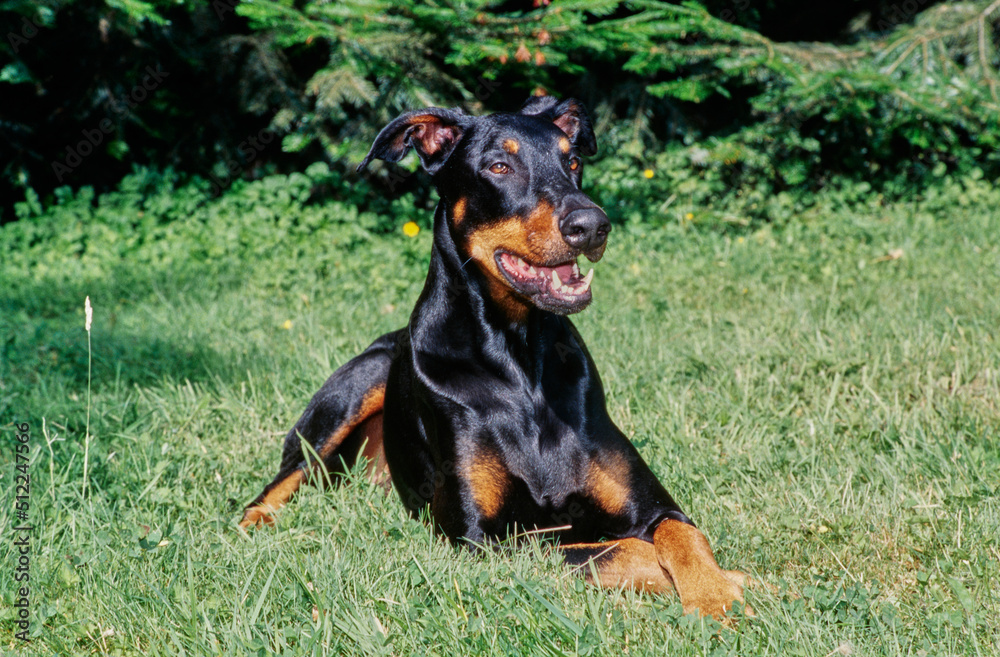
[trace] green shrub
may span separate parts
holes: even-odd
[[[27,200],[14,206],[20,220],[0,227],[0,277],[13,286],[45,280],[68,282],[120,277],[120,289],[129,293],[133,274],[141,269],[162,272],[173,280],[201,281],[205,276],[250,277],[262,266],[275,281],[296,278],[291,264],[286,272],[274,272],[275,249],[295,254],[294,260],[306,259],[319,273],[332,271],[345,254],[363,245],[368,249],[374,236],[394,233],[407,245],[401,227],[411,221],[428,230],[433,208],[409,193],[390,199],[362,181],[347,180],[323,163],[315,163],[301,173],[269,176],[256,181],[236,181],[231,188],[216,197],[208,180],[182,177],[174,172],[140,169],[123,179],[117,190],[99,195],[91,188],[59,188],[48,206],[30,192]],[[640,230],[671,226],[692,230],[749,232],[760,228],[763,222],[784,225],[819,215],[878,214],[888,201],[867,182],[838,177],[823,191],[795,194],[772,191],[765,187],[731,189],[718,170],[698,164],[700,146],[659,151],[644,168],[627,158],[606,157],[586,169],[584,187],[615,221]],[[926,210],[946,217],[957,207],[994,207],[1000,204],[1000,189],[977,173],[958,177],[942,171],[935,183],[906,197]],[[898,183],[894,194],[903,197],[904,183]],[[412,253],[419,260],[428,256],[419,248]]]
[[[15,205],[20,220],[0,228],[0,252],[4,253],[4,271],[14,280],[86,280],[104,278],[139,269],[169,270],[171,278],[201,277],[208,273],[224,274],[233,270],[252,275],[254,265],[280,248],[295,249],[298,254],[307,254],[319,269],[342,247],[349,247],[387,229],[392,216],[359,211],[355,205],[340,201],[310,202],[319,188],[340,180],[321,162],[298,174],[270,176],[254,182],[238,181],[222,196],[213,196],[209,182],[198,178],[182,183],[176,173],[139,170],[124,179],[116,191],[96,196],[88,186],[74,192],[68,188],[56,189],[54,205],[44,208],[34,199]]]

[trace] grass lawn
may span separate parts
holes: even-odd
[[[956,202],[807,213],[790,226],[724,230],[688,222],[618,227],[595,275],[593,306],[575,319],[601,370],[611,413],[684,509],[707,534],[723,567],[739,568],[775,587],[748,595],[759,617],[727,626],[682,615],[677,600],[590,588],[565,570],[544,540],[507,552],[482,554],[456,550],[404,513],[401,503],[359,478],[328,491],[307,487],[280,517],[279,527],[245,536],[236,527],[239,511],[276,472],[282,436],[329,373],[380,334],[404,324],[423,281],[431,235],[372,237],[313,208],[314,226],[290,225],[287,217],[236,216],[233,225],[264,227],[215,252],[196,238],[206,221],[150,227],[141,235],[91,219],[72,229],[87,232],[70,251],[57,240],[0,241],[0,559],[0,649],[28,654],[231,655],[648,655],[994,655],[1000,652],[1000,223],[996,199],[963,205]],[[14,421],[30,424],[31,645],[14,638]],[[88,496],[83,498],[88,354],[83,309],[86,294],[94,305]]]

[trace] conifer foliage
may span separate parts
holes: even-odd
[[[514,109],[526,95],[540,90],[581,98],[592,110],[614,155],[644,161],[680,140],[695,147],[691,163],[722,176],[733,186],[762,183],[773,190],[819,187],[836,175],[865,180],[914,180],[952,170],[990,178],[1000,175],[1000,0],[941,3],[913,0],[875,16],[857,15],[850,29],[825,42],[778,41],[750,28],[763,22],[746,18],[780,11],[780,0],[756,5],[734,0],[735,13],[719,0],[673,4],[662,0],[472,0],[212,0],[108,0],[104,3],[58,0],[43,4],[14,0],[0,10],[10,31],[0,45],[0,95],[17,100],[0,115],[0,150],[6,187],[55,187],[48,170],[79,137],[80,129],[104,125],[109,99],[126,93],[148,64],[162,65],[174,77],[123,116],[116,115],[86,167],[78,167],[66,184],[86,184],[91,173],[137,163],[171,165],[202,174],[228,157],[231,175],[255,176],[262,163],[297,170],[321,156],[344,170],[359,159],[374,132],[401,111],[421,106],[460,106],[471,112]],[[243,162],[241,144],[263,129],[279,137],[272,148],[253,152],[254,160]],[[75,57],[51,65],[72,37]]]
[[[669,115],[698,116],[700,105],[726,99],[749,105],[741,126],[711,142],[707,161],[773,179],[782,187],[821,182],[828,172],[869,176],[900,162],[919,174],[936,166],[985,166],[996,174],[1000,127],[1000,54],[1000,0],[935,5],[916,15],[914,21],[879,25],[848,44],[775,42],[752,30],[721,20],[696,3],[671,4],[660,0],[556,0],[529,13],[501,14],[492,11],[493,2],[429,3],[422,0],[360,0],[332,3],[322,0],[293,4],[282,0],[257,0],[237,7],[256,30],[272,32],[283,48],[310,48],[320,40],[328,44],[329,58],[305,86],[313,100],[310,118],[285,140],[293,149],[321,137],[332,147],[347,138],[338,154],[363,147],[351,141],[405,108],[430,105],[492,106],[491,89],[502,86],[576,93],[633,125],[630,133],[649,147]]]

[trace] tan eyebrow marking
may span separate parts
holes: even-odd
[[[571,146],[569,140],[565,137],[561,137],[558,142],[560,149],[563,153],[569,153]]]
[[[464,219],[466,206],[466,198],[462,196],[454,205],[452,211],[453,220],[457,224],[461,222]]]
[[[519,150],[519,144],[516,140],[512,139],[506,139],[502,145],[505,151],[511,154],[517,154]]]

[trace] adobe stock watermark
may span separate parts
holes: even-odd
[[[66,154],[62,161],[53,160],[50,167],[59,182],[63,182],[64,177],[71,173],[81,165],[84,159],[94,152],[115,129],[115,123],[109,115],[101,120],[96,127],[82,130],[83,139],[76,144],[66,145]],[[146,74],[142,79],[141,83],[134,86],[124,99],[110,101],[111,112],[120,120],[127,116],[153,92],[160,87],[169,74],[157,64],[155,68],[151,66],[146,67]]]
[[[220,21],[224,21],[226,18],[226,14],[231,13],[235,13],[235,7],[239,4],[239,0],[213,0],[212,7]]]
[[[14,54],[18,54],[21,48],[29,43],[29,41],[39,34],[43,27],[36,22],[25,16],[22,19],[19,33],[14,31],[8,32],[6,36],[9,46]]]
[[[225,160],[225,172],[220,176],[213,173],[208,174],[212,184],[211,197],[217,197],[232,184],[233,180],[245,170],[266,148],[275,139],[276,133],[264,127],[255,136],[251,136],[242,141],[237,147],[237,153],[241,159],[240,161],[230,157]]]
[[[879,19],[875,27],[877,31],[883,34],[887,34],[900,25],[911,20],[929,4],[930,0],[905,0],[899,4],[893,4],[886,10],[882,14],[883,17]]]

